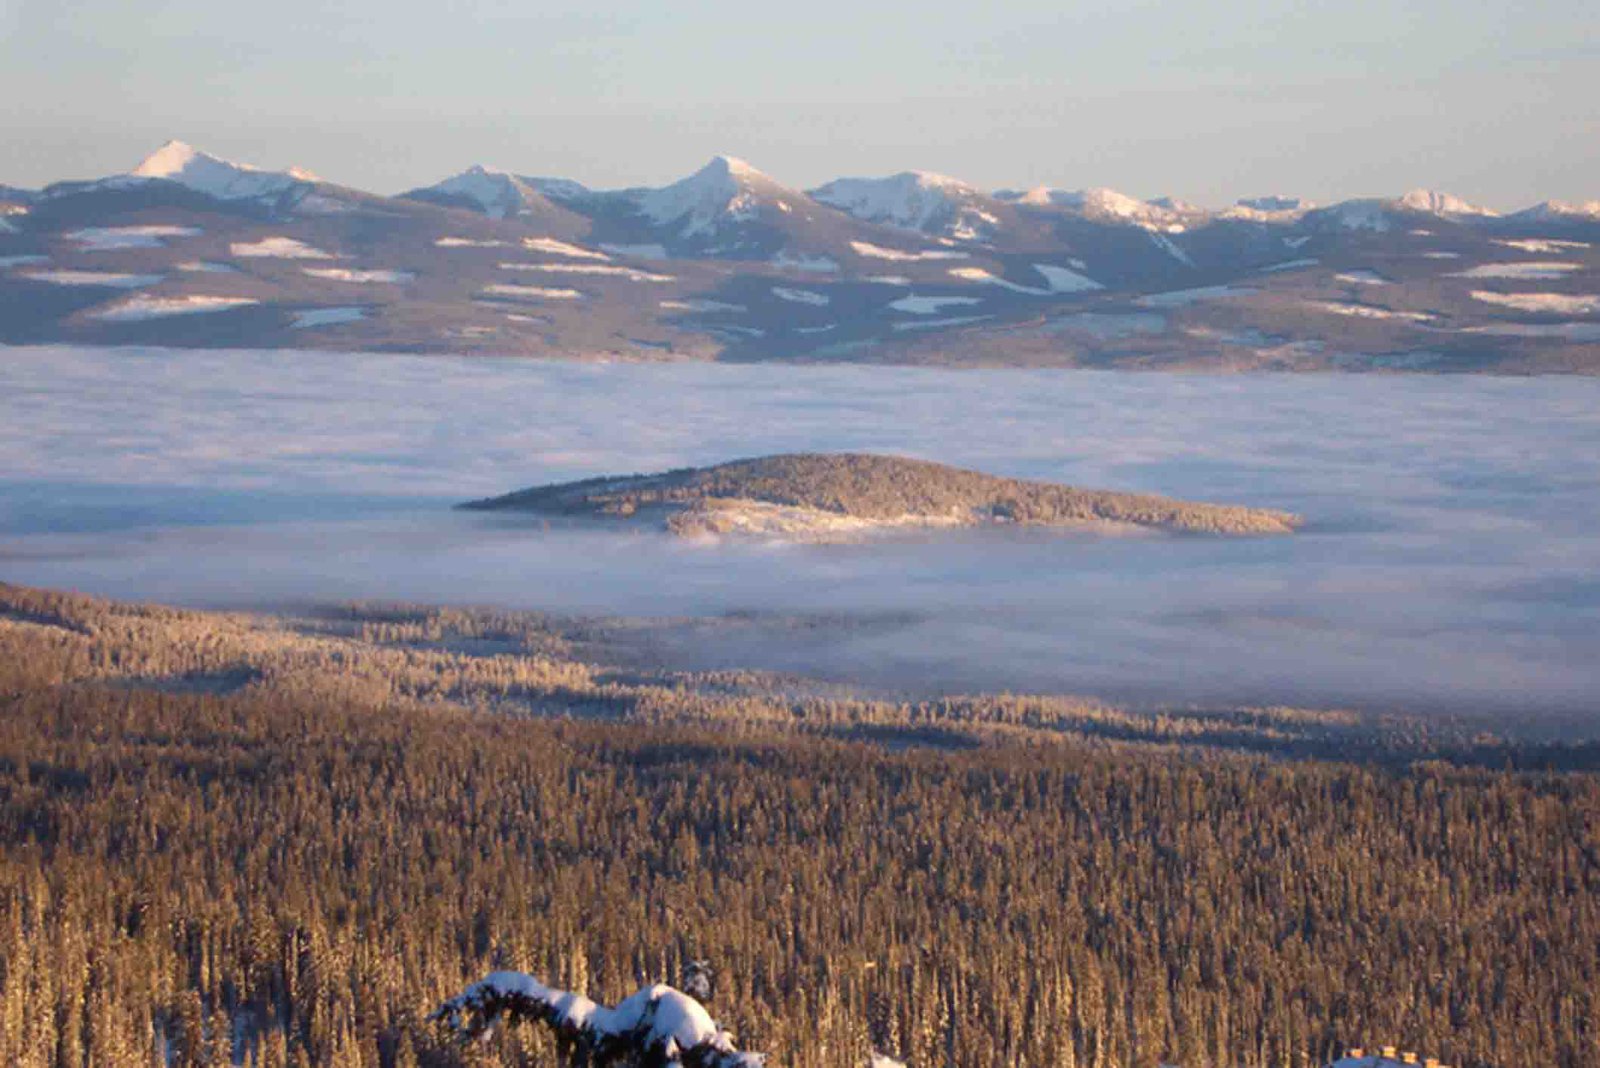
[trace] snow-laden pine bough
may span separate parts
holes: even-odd
[[[764,1054],[739,1052],[728,1032],[720,1030],[700,1000],[663,983],[643,988],[613,1007],[602,1006],[577,993],[550,988],[524,972],[494,972],[441,1004],[430,1017],[465,1039],[486,1035],[500,1024],[512,1025],[527,1020],[542,1022],[552,1030],[571,1063],[598,1068],[633,1066],[640,1068],[764,1068]]]

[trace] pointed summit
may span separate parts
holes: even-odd
[[[804,198],[798,193],[785,187],[743,160],[718,154],[693,174],[663,188],[640,190],[633,193],[638,210],[654,225],[675,228],[678,237],[684,238],[710,234],[724,223],[753,221],[764,208],[790,213]]]
[[[142,161],[127,177],[138,180],[171,181],[218,199],[229,200],[275,195],[299,184],[317,181],[315,177],[304,171],[273,172],[227,161],[199,150],[181,140],[170,140]]]

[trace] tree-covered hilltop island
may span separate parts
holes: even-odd
[[[796,453],[738,460],[709,467],[677,469],[657,474],[605,477],[534,487],[461,505],[474,510],[527,512],[561,517],[627,521],[656,525],[683,536],[755,535],[829,539],[900,528],[966,527],[1007,524],[1043,527],[1122,526],[1192,534],[1259,535],[1291,533],[1302,524],[1299,516],[1276,510],[1183,501],[1161,496],[1085,489],[1063,484],[1007,478],[917,459],[862,453]]]

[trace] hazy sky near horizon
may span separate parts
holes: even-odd
[[[1505,210],[1545,198],[1600,199],[1600,7],[1591,0],[1538,0],[1518,5],[1467,5],[1436,0],[1238,0],[1228,5],[1119,0],[992,0],[772,5],[706,0],[661,5],[630,0],[277,0],[0,0],[0,183],[27,185],[126,171],[168,137],[263,167],[304,166],[331,180],[386,193],[431,183],[476,161],[605,187],[668,182],[722,151],[745,158],[784,182],[805,188],[836,176],[929,168],[989,187],[1110,185],[1141,196],[1172,195],[1210,204],[1276,191],[1326,200],[1433,185]]]

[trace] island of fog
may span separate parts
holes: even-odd
[[[1181,501],[1160,496],[1083,489],[1062,484],[999,477],[922,460],[862,453],[797,453],[738,460],[709,467],[678,469],[656,474],[598,478],[534,487],[461,505],[467,509],[532,512],[544,515],[646,523],[689,538],[740,535],[826,540],[897,529],[1016,524],[1039,526],[1111,525],[1187,533],[1253,535],[1290,533],[1300,525],[1299,516],[1274,510]]]

